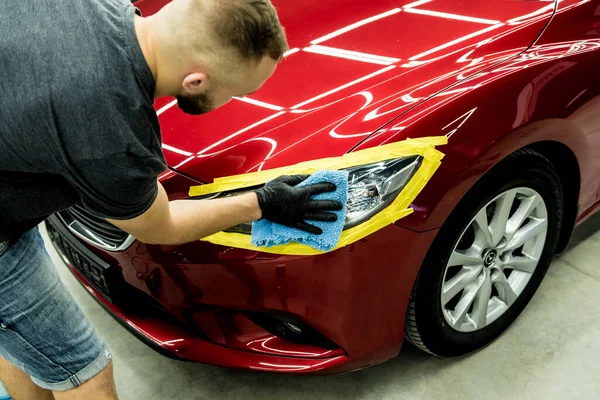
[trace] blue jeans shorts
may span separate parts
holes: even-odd
[[[100,373],[110,362],[111,354],[60,279],[57,271],[44,247],[42,238],[37,228],[23,235],[16,243],[0,242],[0,355],[10,362],[30,375],[34,383],[45,389],[63,391],[75,388]]]

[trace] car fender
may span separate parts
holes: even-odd
[[[576,47],[573,43],[559,44],[554,43],[531,47],[530,51],[463,81],[433,97],[416,108],[385,125],[358,146],[356,150],[410,138],[445,135],[450,139],[448,145],[439,148],[445,155],[440,168],[412,204],[414,213],[401,220],[398,224],[416,231],[424,231],[441,227],[451,211],[467,192],[490,168],[512,152],[538,142],[549,141],[560,143],[567,147],[577,158],[581,175],[581,190],[579,201],[583,212],[593,206],[596,200],[598,180],[594,172],[600,165],[597,157],[592,157],[593,152],[600,151],[600,85],[594,78],[600,55],[596,48],[579,43]]]
[[[576,157],[581,175],[582,187],[594,180],[590,172],[591,159],[589,143],[579,126],[569,120],[557,119],[549,119],[532,123],[524,126],[503,136],[476,152],[472,153],[470,158],[463,163],[465,167],[462,171],[443,164],[435,178],[430,183],[427,189],[418,197],[413,205],[415,212],[410,216],[400,221],[400,225],[413,230],[424,231],[441,227],[452,211],[471,189],[491,168],[516,151],[539,143],[552,142],[560,144],[569,149]],[[441,193],[439,189],[443,180],[448,189]],[[454,154],[449,146],[447,156],[451,158]],[[581,192],[579,197],[581,202],[585,193]],[[459,143],[452,147],[461,147]]]

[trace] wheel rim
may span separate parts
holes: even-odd
[[[503,192],[478,211],[462,234],[454,247],[447,263],[440,295],[441,306],[445,320],[454,329],[460,332],[472,332],[483,328],[492,323],[507,311],[522,293],[536,269],[545,245],[548,228],[548,215],[546,205],[540,194],[533,189],[522,187]]]

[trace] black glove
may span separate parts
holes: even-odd
[[[305,222],[306,220],[313,221],[333,222],[337,220],[337,215],[325,211],[336,211],[342,209],[342,203],[338,201],[326,200],[311,200],[312,196],[323,193],[336,191],[336,185],[329,183],[322,183],[301,187],[294,187],[306,179],[310,175],[294,175],[292,176],[281,176],[269,182],[256,192],[259,204],[263,214],[263,218],[276,223],[305,231],[314,234],[323,234],[321,229]]]

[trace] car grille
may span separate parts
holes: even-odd
[[[74,206],[57,214],[73,234],[84,240],[102,249],[113,251],[121,251],[127,248],[134,241],[133,237],[101,218],[94,216],[80,206]]]

